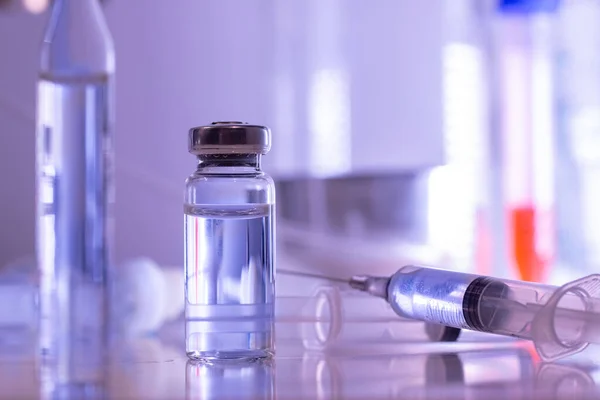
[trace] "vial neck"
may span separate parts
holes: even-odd
[[[261,154],[212,154],[210,155],[202,155],[198,157],[198,170],[205,170],[210,169],[211,171],[218,172],[222,170],[222,172],[229,172],[232,167],[237,169],[241,172],[246,172],[244,171],[253,172],[260,171]]]
[[[50,17],[47,24],[40,52],[41,58],[40,73],[47,78],[69,78],[94,77],[104,79],[114,72],[114,50],[113,41],[99,0],[55,0],[52,6]]]

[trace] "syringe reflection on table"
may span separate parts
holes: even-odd
[[[429,356],[426,371],[427,380],[425,393],[427,398],[438,399],[480,399],[487,398],[526,399],[537,398],[562,400],[587,399],[597,398],[598,390],[596,383],[589,373],[590,368],[579,365],[566,365],[536,362],[537,357],[530,356],[535,353],[532,347],[523,347],[504,350],[455,353],[433,354]],[[421,392],[421,388],[414,388],[405,392],[409,398],[412,392]]]
[[[598,394],[596,384],[587,371],[579,367],[556,364],[538,364],[531,349],[513,346],[489,350],[441,353],[364,356],[307,352],[301,361],[292,358],[277,360],[276,386],[278,395],[285,396],[294,381],[298,389],[295,393],[297,398],[326,399],[374,398],[383,399],[501,399],[528,399],[533,398],[556,399],[588,399]],[[300,372],[302,385],[297,385]]]
[[[463,398],[466,390],[471,390],[482,385],[492,385],[502,388],[509,398],[523,398],[522,394],[535,376],[535,365],[530,353],[523,349],[514,348],[456,353],[400,354],[369,356],[316,353],[306,353],[298,367],[298,361],[291,359],[277,360],[277,393],[286,394],[286,389],[300,369],[303,383],[297,398],[327,399],[364,398],[392,399],[403,398],[411,399],[422,398]]]

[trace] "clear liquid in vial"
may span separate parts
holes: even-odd
[[[207,206],[185,205],[186,255],[185,259],[186,287],[186,349],[188,357],[207,361],[230,360],[247,360],[271,357],[274,347],[274,300],[275,288],[273,258],[273,206],[268,204],[249,204],[238,206],[227,206],[213,205]]]

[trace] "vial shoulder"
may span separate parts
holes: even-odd
[[[275,201],[275,187],[273,179],[268,175],[263,173],[252,175],[238,175],[232,176],[222,175],[210,175],[194,173],[187,178],[185,184],[185,202],[189,204],[229,204],[233,205],[237,204],[258,203],[273,204]]]
[[[272,177],[265,172],[259,171],[255,173],[237,174],[222,174],[224,173],[217,174],[207,173],[196,171],[186,178],[185,183],[187,185],[218,183],[232,183],[236,182],[243,183],[249,182],[261,185],[267,185],[274,186],[274,181]]]

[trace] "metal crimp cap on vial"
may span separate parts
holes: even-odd
[[[270,129],[265,126],[255,125],[234,121],[229,122],[214,122],[210,125],[196,127],[190,129],[189,134],[188,146],[189,152],[196,155],[211,154],[265,154],[271,149],[271,136]]]

